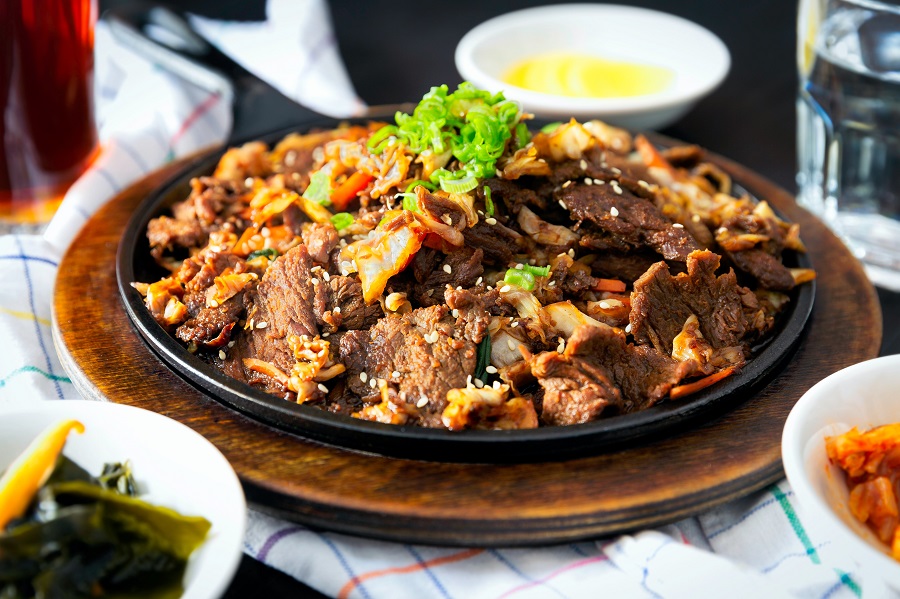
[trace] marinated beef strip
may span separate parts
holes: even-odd
[[[223,367],[232,376],[242,372],[241,380],[254,381],[264,376],[246,367],[242,359],[253,358],[270,363],[283,373],[289,373],[296,362],[287,340],[291,336],[305,336],[312,338],[319,334],[314,307],[315,289],[313,284],[312,261],[305,245],[301,244],[293,248],[272,263],[260,281],[254,293],[248,294],[245,305],[247,305],[245,331],[235,346],[229,351]],[[272,383],[265,376],[264,381],[267,387],[272,387]]]
[[[648,344],[666,355],[672,355],[674,340],[682,333],[691,317],[697,318],[699,335],[715,351],[719,351],[734,360],[733,365],[742,366],[744,358],[741,348],[747,329],[742,298],[746,290],[738,285],[733,270],[719,276],[715,274],[720,262],[720,256],[704,249],[688,255],[687,272],[672,276],[664,262],[657,263],[634,283],[634,289],[631,295],[631,312],[629,318],[632,334],[638,344]]]
[[[651,347],[633,345],[626,342],[625,334],[619,329],[603,325],[598,326],[580,325],[571,335],[563,352],[546,352],[535,357],[531,364],[531,371],[543,389],[541,419],[548,424],[563,425],[589,422],[609,413],[628,413],[648,408],[665,398],[673,386],[692,373],[696,365],[690,362],[679,362]]]
[[[600,184],[575,183],[560,189],[554,196],[570,211],[571,217],[584,231],[580,244],[586,248],[628,251],[648,246],[668,260],[683,262],[692,251],[700,249],[698,244],[683,227],[677,226],[664,216],[650,200],[639,197],[615,182]]]
[[[369,403],[381,402],[386,394],[395,412],[423,426],[430,427],[442,427],[441,415],[447,404],[447,392],[451,389],[465,387],[476,366],[476,350],[487,331],[485,315],[476,311],[460,312],[459,318],[453,318],[448,307],[443,305],[417,309],[402,315],[391,314],[381,319],[368,331],[350,331],[342,336],[340,342],[340,360],[346,366],[349,389]],[[381,392],[381,384],[387,387]]]

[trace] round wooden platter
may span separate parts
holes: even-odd
[[[878,300],[859,263],[818,220],[797,206],[789,194],[752,172],[723,158],[714,159],[756,197],[767,199],[800,226],[818,275],[816,300],[805,337],[783,370],[754,396],[723,415],[686,431],[628,448],[573,460],[532,464],[454,464],[396,459],[343,450],[275,430],[220,404],[169,370],[144,343],[127,318],[116,290],[115,252],[127,220],[144,197],[179,169],[180,162],[152,174],[115,197],[87,223],[60,264],[54,299],[54,338],[63,363],[79,390],[88,397],[143,407],[175,419],[200,432],[224,453],[242,481],[249,503],[261,510],[314,527],[391,540],[458,546],[504,546],[555,543],[640,529],[687,517],[759,489],[783,476],[780,451],[781,429],[792,406],[810,386],[836,370],[878,355],[883,327]]]

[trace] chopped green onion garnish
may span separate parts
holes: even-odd
[[[543,133],[548,134],[556,130],[560,126],[562,125],[562,122],[553,122],[543,126],[540,130],[542,134]]]
[[[518,149],[525,147],[531,139],[531,135],[526,124],[523,122],[519,122],[515,129],[516,135],[516,139],[518,143]]]
[[[478,184],[478,180],[473,176],[470,176],[463,179],[457,180],[446,178],[440,180],[440,185],[443,190],[452,193],[464,193],[476,188]]]
[[[550,266],[538,267],[528,264],[524,264],[522,269],[532,274],[532,275],[536,277],[545,277],[549,275],[550,271]]]
[[[333,215],[330,219],[331,222],[338,231],[345,229],[353,223],[354,219],[352,215],[346,212],[340,212]]]
[[[413,192],[415,188],[419,185],[421,185],[430,191],[434,191],[436,189],[435,185],[427,181],[418,179],[413,181],[407,186],[405,191],[408,193]]]
[[[417,197],[415,193],[409,193],[405,193],[397,194],[396,198],[397,197],[402,197],[402,209],[408,210],[412,212],[421,214],[422,212],[418,205]]]
[[[305,198],[326,206],[330,205],[330,198],[332,191],[330,178],[326,172],[318,171],[312,174],[309,185],[302,195]]]
[[[248,255],[247,260],[249,261],[261,256],[264,256],[270,260],[273,260],[278,257],[279,253],[276,249],[272,248],[266,248],[268,249],[257,250],[252,252]]]
[[[449,150],[459,163],[458,170],[435,169],[430,178],[433,183],[440,184],[442,189],[450,191],[445,182],[449,181],[487,178],[494,175],[496,161],[502,154],[522,114],[518,104],[507,99],[500,93],[492,94],[486,91],[477,89],[468,82],[463,82],[454,93],[450,93],[446,85],[434,87],[423,98],[411,115],[398,112],[395,116],[396,126],[395,136],[414,153],[421,153],[429,149],[439,155]],[[370,146],[379,144],[384,137],[376,139],[374,134],[369,142]],[[477,186],[477,182],[465,191]]]
[[[370,149],[377,147],[381,142],[388,139],[391,135],[395,135],[397,131],[397,127],[392,125],[386,125],[372,134],[367,143],[367,147]]]
[[[485,185],[483,189],[484,193],[485,201],[485,215],[488,217],[492,217],[495,211],[495,207],[491,197],[491,189],[489,186]]]
[[[506,271],[504,278],[504,282],[511,285],[515,285],[523,289],[530,291],[534,289],[535,283],[534,276],[529,272],[523,269],[517,269],[513,268]]]

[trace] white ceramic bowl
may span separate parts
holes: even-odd
[[[785,424],[782,441],[782,455],[786,475],[804,512],[810,516],[809,524],[820,527],[863,568],[875,573],[896,590],[900,590],[900,563],[890,558],[889,549],[869,529],[852,515],[848,506],[849,494],[841,469],[829,463],[825,449],[825,437],[843,433],[855,426],[864,431],[880,425],[900,422],[900,354],[859,363],[835,373],[816,384],[796,403]]]
[[[171,507],[184,514],[203,516],[213,524],[208,537],[192,556],[185,574],[183,599],[211,599],[221,597],[240,563],[247,513],[246,503],[239,480],[224,456],[202,436],[180,423],[154,412],[119,404],[78,400],[26,402],[0,404],[0,470],[6,468],[46,426],[63,419],[73,418],[82,422],[86,429],[84,434],[70,433],[64,451],[65,455],[95,475],[100,472],[104,463],[131,460],[141,498],[151,503]]]
[[[679,119],[701,98],[717,87],[730,69],[730,56],[725,44],[709,31],[685,19],[657,11],[620,5],[588,4],[573,4],[533,8],[509,13],[484,22],[466,34],[456,47],[455,64],[462,77],[480,88],[504,92],[506,97],[520,102],[525,110],[545,119],[599,119],[635,130],[658,129]],[[558,52],[594,55],[602,58],[649,64],[669,68],[674,74],[674,81],[667,89],[655,94],[624,98],[583,98],[552,95],[527,90],[504,83],[501,78],[512,65],[528,57]]]

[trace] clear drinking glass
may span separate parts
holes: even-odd
[[[798,118],[798,201],[823,219],[844,241],[864,264],[869,275],[876,284],[900,290],[900,4],[885,0],[800,0],[798,19],[798,61],[800,87],[797,104]]]

